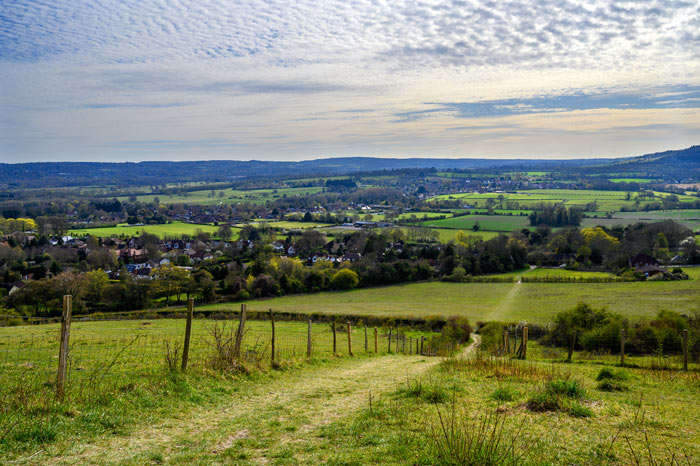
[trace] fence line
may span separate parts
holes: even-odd
[[[68,296],[64,301],[64,311],[60,331],[54,326],[41,326],[21,327],[29,332],[16,334],[17,327],[7,327],[0,331],[0,375],[9,379],[28,377],[45,386],[55,386],[57,396],[61,397],[74,386],[87,382],[118,380],[124,377],[157,376],[165,368],[190,372],[208,370],[218,359],[230,355],[242,364],[278,363],[287,360],[338,355],[373,354],[380,352],[381,341],[390,348],[392,354],[413,354],[412,336],[408,336],[403,328],[391,326],[386,332],[374,326],[374,347],[370,347],[367,326],[352,325],[349,320],[343,325],[324,323],[276,322],[276,314],[270,309],[265,320],[247,320],[245,304],[239,313],[229,313],[229,317],[238,317],[238,321],[193,319],[195,314],[194,300],[189,300],[187,317],[181,325],[155,329],[149,320],[135,326],[133,321],[124,321],[123,326],[116,321],[99,325],[99,330],[94,330],[95,324],[71,320],[72,301]],[[444,344],[430,344],[423,335],[414,339],[421,342],[421,354],[428,356],[446,355],[455,349]],[[337,339],[337,333],[346,333],[345,338]]]

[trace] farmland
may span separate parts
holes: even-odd
[[[399,285],[342,292],[329,292],[310,295],[294,295],[246,303],[251,310],[264,311],[269,308],[282,312],[348,314],[395,317],[404,316],[457,315],[467,317],[473,322],[494,320],[550,323],[557,312],[570,308],[581,302],[604,307],[633,319],[654,317],[660,310],[674,310],[690,313],[700,310],[700,286],[697,269],[688,269],[693,279],[688,281],[609,283],[454,283],[435,282]],[[575,276],[590,276],[585,273],[542,269],[526,273],[530,276],[560,275]],[[205,305],[205,309],[233,309],[231,305]]]
[[[68,233],[74,236],[82,236],[88,234],[99,237],[137,236],[145,232],[163,238],[178,238],[183,235],[194,236],[199,232],[208,233],[214,235],[216,234],[218,227],[211,225],[192,224],[180,222],[174,222],[166,224],[134,226],[126,224],[118,225],[114,227],[108,227],[70,230]]]
[[[436,196],[435,200],[458,200],[470,203],[476,206],[484,207],[490,198],[492,202],[511,201],[517,202],[521,207],[530,207],[542,203],[560,203],[566,206],[577,206],[584,207],[589,204],[595,202],[599,211],[618,211],[625,207],[629,209],[643,209],[645,205],[658,201],[669,194],[667,193],[655,192],[655,198],[640,197],[636,192],[628,194],[622,191],[580,190],[554,189],[540,189],[536,190],[521,190],[514,192],[498,192],[480,193],[470,192]],[[677,195],[679,202],[688,202],[696,200],[696,197],[687,195]]]
[[[448,228],[466,230],[473,229],[477,222],[479,225],[479,229],[490,231],[509,232],[525,228],[529,228],[530,224],[527,216],[488,215],[465,215],[467,216],[454,217],[445,219],[424,221],[420,224],[423,226],[439,228]]]
[[[153,203],[155,198],[158,198],[161,203],[181,203],[205,205],[232,204],[247,202],[255,204],[259,204],[278,199],[296,196],[306,196],[320,192],[324,189],[320,187],[298,187],[296,188],[276,188],[245,190],[240,190],[231,188],[223,189],[209,189],[189,191],[179,194],[162,194],[158,195],[154,194],[136,196],[137,201],[145,203]],[[119,198],[123,201],[128,199],[128,196]]]

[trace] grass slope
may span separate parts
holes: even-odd
[[[653,317],[661,310],[676,310],[685,314],[700,310],[700,286],[697,279],[683,281],[655,282],[593,283],[520,283],[515,294],[510,294],[516,283],[467,283],[463,284],[439,282],[417,283],[339,292],[328,292],[309,295],[294,295],[260,301],[248,301],[249,310],[263,311],[269,308],[279,311],[306,313],[355,314],[365,315],[400,316],[456,315],[468,317],[472,322],[497,317],[502,320],[541,323],[551,322],[557,312],[570,308],[583,301],[596,306],[604,306],[631,318]],[[205,307],[210,308],[233,309],[235,304],[218,304]],[[550,271],[532,271],[533,275],[546,274]],[[551,271],[551,273],[563,274],[568,272]],[[696,269],[689,269],[694,276]]]

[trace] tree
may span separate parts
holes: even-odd
[[[330,281],[331,288],[345,290],[355,288],[359,283],[359,278],[358,274],[354,271],[350,269],[341,269],[333,275]]]
[[[225,241],[229,241],[231,239],[232,235],[232,230],[230,226],[228,225],[221,225],[218,229],[217,233],[220,238]]]
[[[314,229],[307,229],[302,233],[301,238],[297,241],[296,248],[300,254],[308,256],[314,251],[324,245],[327,239],[318,231]]]
[[[155,272],[156,279],[154,282],[154,293],[166,298],[166,303],[169,304],[170,296],[175,295],[179,304],[182,293],[186,292],[189,284],[192,278],[187,270],[182,268],[167,264]]]

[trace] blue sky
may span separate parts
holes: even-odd
[[[109,1],[58,0],[33,2],[4,0],[0,9],[0,162],[59,160],[103,160],[107,161],[231,159],[295,160],[338,156],[560,158],[635,155],[700,143],[700,1],[646,1],[630,2],[527,0],[479,1],[394,1],[354,0],[341,1],[173,0]]]

